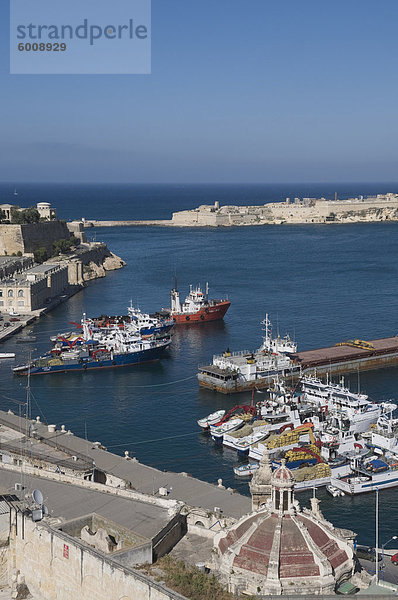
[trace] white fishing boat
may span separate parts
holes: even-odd
[[[309,403],[314,405],[322,411],[327,412],[340,411],[346,415],[350,423],[350,429],[352,433],[360,433],[368,431],[371,424],[376,423],[377,419],[383,414],[389,413],[397,408],[395,404],[388,402],[377,403],[371,402],[366,394],[351,392],[344,384],[343,378],[338,385],[328,381],[324,382],[313,376],[308,375],[301,378],[301,386],[304,399]]]
[[[300,367],[291,360],[290,353],[296,351],[296,346],[289,337],[273,339],[270,330],[270,323],[267,316],[265,323],[265,336],[263,336],[263,343],[257,350],[251,351],[245,350],[236,352],[232,352],[228,349],[220,355],[213,355],[212,365],[199,366],[198,381],[201,386],[216,390],[225,393],[232,393],[265,387],[278,376],[287,376],[299,373]]]
[[[0,359],[11,359],[16,357],[15,353],[0,353]]]
[[[215,412],[208,415],[208,416],[198,420],[197,422],[199,426],[200,427],[204,430],[208,430],[211,425],[214,425],[220,421],[224,416],[226,411],[224,410],[219,410]]]
[[[223,437],[224,434],[238,429],[244,424],[244,420],[240,418],[233,418],[218,426],[210,426],[210,430],[212,438],[216,443],[222,443]]]
[[[353,458],[351,462],[351,471],[345,476],[339,478],[331,477],[331,484],[348,495],[355,495],[359,494],[398,486],[398,462],[382,460],[376,455],[365,460]]]
[[[269,423],[262,424],[256,427],[254,423],[253,426],[247,425],[234,432],[230,432],[223,435],[223,445],[237,451],[240,454],[248,454],[250,446],[253,444],[263,440],[269,435]]]

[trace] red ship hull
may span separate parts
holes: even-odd
[[[176,324],[188,324],[202,322],[213,321],[222,319],[226,313],[230,305],[230,301],[226,300],[214,305],[209,304],[208,306],[203,308],[196,312],[192,313],[175,314],[171,313],[171,317],[175,320]]]

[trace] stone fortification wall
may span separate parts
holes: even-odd
[[[9,578],[12,579],[18,571],[24,577],[26,584],[31,592],[44,600],[69,600],[74,597],[83,600],[186,600],[185,598],[130,567],[122,566],[110,557],[90,548],[79,540],[73,538],[43,522],[36,524],[28,517],[13,511],[9,553]]]
[[[365,199],[357,199],[330,201],[322,199],[305,199],[297,202],[271,203],[260,206],[213,206],[203,205],[196,209],[172,213],[172,226],[208,226],[212,227],[227,226],[241,226],[290,223],[294,224],[307,223],[336,223],[390,221],[398,220],[398,195],[393,195],[389,197],[380,197]]]
[[[123,267],[126,263],[110,251],[105,243],[97,242],[99,243],[88,243],[80,245],[78,249],[72,254],[62,259],[62,264],[66,264],[68,268],[68,279],[70,285],[81,285],[87,281],[101,277],[105,277],[107,271],[118,269]],[[53,261],[60,262],[60,256],[53,259]]]
[[[31,254],[40,247],[45,247],[50,254],[52,251],[52,243],[60,239],[69,239],[70,234],[65,222],[61,221],[50,221],[31,224],[16,225],[10,224],[4,224],[0,225],[0,255],[7,255],[16,254],[21,251],[24,254]]]

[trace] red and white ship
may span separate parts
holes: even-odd
[[[218,320],[222,319],[226,313],[230,305],[229,299],[213,299],[209,300],[208,295],[208,284],[206,284],[206,293],[203,292],[200,286],[194,288],[190,285],[190,291],[184,302],[181,303],[179,291],[177,289],[177,284],[171,291],[171,308],[169,312],[170,316],[175,320],[176,324],[186,324]]]

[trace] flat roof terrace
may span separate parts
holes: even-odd
[[[25,493],[31,493],[35,489],[39,489],[42,493],[46,504],[52,517],[61,517],[68,521],[86,515],[95,513],[141,535],[150,539],[157,535],[169,522],[171,518],[166,508],[129,498],[122,498],[112,494],[97,491],[65,483],[61,483],[34,476],[24,475],[24,481]],[[21,473],[4,470],[0,466],[0,473],[2,490],[9,494],[15,494],[14,485],[21,482]]]
[[[127,482],[131,482],[132,489],[151,496],[162,487],[172,491],[168,499],[179,500],[190,506],[199,507],[212,511],[216,507],[220,507],[225,515],[237,518],[251,511],[251,499],[234,492],[200,480],[192,477],[185,473],[176,473],[168,471],[160,471],[154,468],[109,452],[92,442],[85,440],[60,429],[50,433],[44,424],[33,421],[37,437],[43,443],[80,458],[84,461],[95,462],[96,469]],[[11,412],[0,411],[0,423],[19,431],[26,431],[26,421]]]

